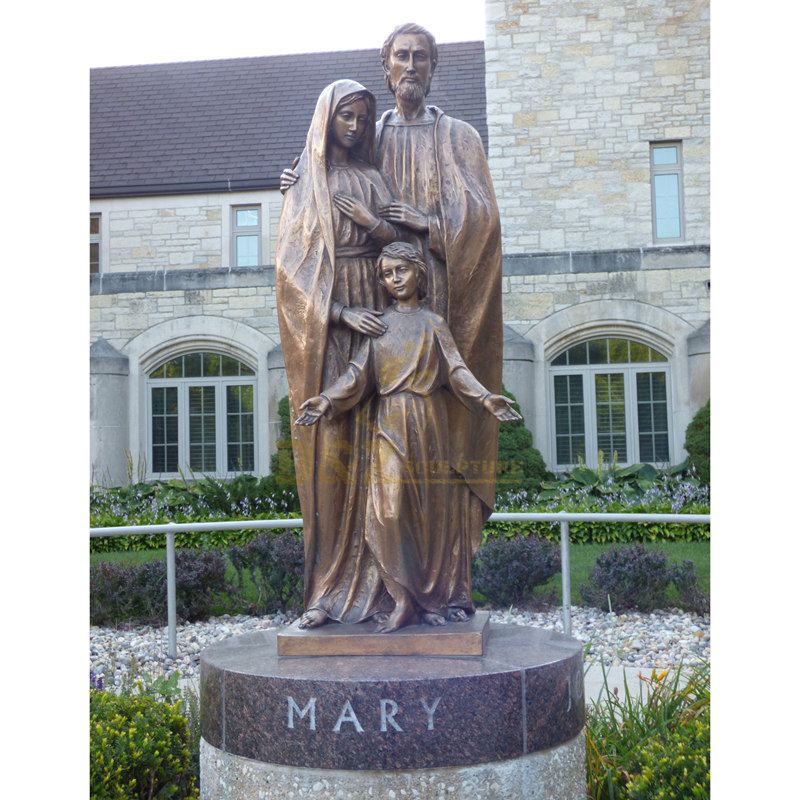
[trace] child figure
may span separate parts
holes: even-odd
[[[419,621],[435,625],[466,618],[473,609],[455,608],[449,602],[453,596],[455,574],[469,570],[472,556],[469,543],[459,542],[448,522],[449,461],[447,419],[444,391],[448,389],[475,413],[489,412],[502,421],[520,420],[509,399],[489,392],[467,368],[443,318],[419,303],[426,290],[427,267],[421,253],[409,244],[396,242],[384,248],[377,262],[378,281],[395,301],[381,316],[387,331],[379,338],[365,339],[343,374],[320,394],[303,402],[297,425],[312,425],[320,419],[350,409],[363,399],[377,393],[379,400],[370,452],[365,538],[396,608],[387,616],[379,617],[378,630],[388,632]]]

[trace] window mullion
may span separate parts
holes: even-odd
[[[217,460],[216,458],[217,472],[219,477],[227,476],[227,407],[226,384],[221,380],[216,383],[217,387],[216,396],[216,425],[215,427]]]
[[[638,415],[638,395],[632,370],[627,368],[624,372],[625,402],[626,430],[626,440],[628,459],[626,464],[632,464],[639,463],[639,438]]]
[[[587,465],[596,465],[598,461],[595,385],[596,370],[584,370],[582,375],[584,394],[584,421],[587,439],[585,445],[586,452],[585,457]]]

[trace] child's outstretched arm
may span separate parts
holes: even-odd
[[[308,399],[301,404],[300,411],[303,412],[295,421],[295,425],[312,425],[317,423],[320,418],[328,411],[331,405],[330,400],[322,394]]]
[[[485,408],[497,418],[501,421],[513,421],[522,419],[521,415],[512,407],[512,400],[504,396],[493,394],[488,394],[482,401]]]

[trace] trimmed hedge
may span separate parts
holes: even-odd
[[[193,800],[199,798],[189,745],[189,731],[179,703],[167,704],[146,696],[121,696],[90,688],[90,800]]]

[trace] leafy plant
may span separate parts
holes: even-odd
[[[135,620],[164,623],[167,612],[166,587],[166,565],[162,560],[138,565],[121,565],[101,562],[90,567],[90,619],[92,624],[103,625]],[[176,612],[179,617],[191,621],[208,618],[214,599],[228,588],[225,579],[226,562],[223,555],[216,550],[202,551],[179,550],[176,555]]]
[[[496,478],[498,490],[516,490],[523,489],[530,491],[537,489],[544,480],[553,477],[548,471],[540,451],[533,447],[533,436],[525,426],[524,419],[500,425],[498,440],[498,449]],[[521,408],[513,395],[503,385],[500,392],[514,401],[512,405],[519,414]]]
[[[168,704],[145,695],[128,696],[90,689],[90,795],[93,800],[150,800],[157,797],[166,800],[181,800],[199,798],[189,745],[189,736],[186,719],[181,712],[180,703]]]
[[[698,587],[694,563],[688,560],[670,566],[664,553],[658,550],[648,549],[641,544],[629,546],[614,547],[599,556],[587,583],[580,587],[581,597],[590,605],[617,610],[635,609],[646,612],[665,607],[667,598],[667,589],[671,582],[675,584],[683,607],[703,614],[709,610],[708,597]]]
[[[581,595],[587,603],[602,608],[606,606],[619,610],[636,609],[647,612],[665,605],[667,588],[672,577],[665,553],[645,548],[641,543],[633,546],[613,548],[599,556],[587,584],[580,587]]]
[[[245,574],[249,574],[250,579],[258,588],[259,593],[256,605],[257,609],[263,609],[266,613],[302,607],[303,597],[304,549],[302,541],[298,536],[290,532],[278,534],[263,533],[242,547],[232,546],[228,548],[228,556],[237,572],[240,590],[243,586]]]
[[[511,538],[492,538],[485,542],[476,554],[472,573],[474,589],[492,603],[498,605],[522,604],[530,601],[533,588],[537,585],[544,583],[561,568],[560,553],[557,545],[535,537],[516,536]]]
[[[710,484],[710,399],[704,406],[697,411],[687,428],[684,446],[688,454],[688,461],[696,469],[699,479],[706,484]]]
[[[628,786],[628,800],[705,800],[710,797],[710,725],[708,714],[690,720],[669,731],[662,737],[656,737],[641,747],[637,755],[639,773],[633,776]]]
[[[695,612],[705,614],[710,611],[710,597],[699,589],[694,561],[685,560],[671,567],[671,580],[677,589],[682,607]]]
[[[587,709],[586,735],[587,755],[587,796],[592,800],[635,800],[628,791],[645,779],[647,765],[659,761],[659,753],[668,753],[677,733],[697,720],[707,725],[710,714],[710,668],[705,664],[695,669],[684,681],[684,672],[680,667],[670,673],[653,671],[649,677],[639,676],[638,692],[632,691],[625,677],[622,692],[610,689],[604,667],[604,687],[600,698]],[[708,795],[693,793],[698,762],[709,757],[707,739],[690,734],[684,747],[692,766],[692,774],[687,770],[687,790],[683,793],[665,794],[664,798],[702,798]],[[661,765],[665,779],[670,779],[668,765]],[[656,799],[659,794],[639,794],[636,800],[646,797]],[[650,786],[655,791],[656,784],[651,781]]]

